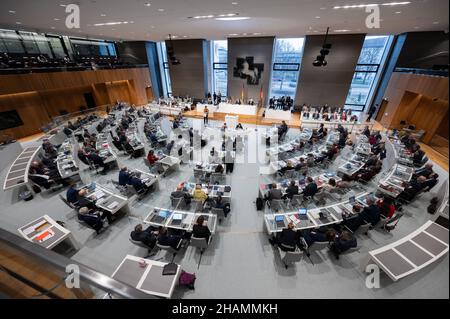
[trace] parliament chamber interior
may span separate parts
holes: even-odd
[[[449,215],[448,0],[361,3],[334,0],[306,1],[285,0],[95,1],[80,2],[2,0],[0,22],[0,299],[448,299],[449,295]],[[79,287],[67,285],[67,278],[75,274],[79,277]]]

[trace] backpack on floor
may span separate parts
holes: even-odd
[[[185,286],[190,289],[195,289],[195,286],[194,288],[196,278],[195,273],[189,273],[182,270],[179,279],[179,285]]]
[[[263,210],[264,206],[264,202],[262,198],[258,197],[256,200],[256,207],[258,211],[259,211]]]
[[[29,191],[24,191],[19,194],[20,199],[25,200],[23,201],[28,201],[33,199],[33,196],[31,192]]]

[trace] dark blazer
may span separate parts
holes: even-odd
[[[278,244],[281,250],[288,251],[295,251],[295,248],[297,244],[299,236],[297,232],[287,228],[284,228],[280,234],[279,232],[278,240]],[[288,249],[283,247],[283,245],[294,247],[294,249]]]
[[[192,233],[194,237],[200,238],[204,238],[208,241],[211,234],[211,233],[208,227],[203,225],[199,225],[195,224],[193,227],[193,229]]]
[[[268,198],[269,200],[276,199],[280,199],[282,198],[282,194],[281,190],[277,188],[278,189],[271,189],[268,194]]]
[[[314,196],[317,192],[317,186],[315,182],[311,182],[313,183],[310,183],[304,188],[303,193],[304,196]]]
[[[165,235],[160,235],[158,238],[158,243],[161,245],[165,246],[169,246],[173,248],[174,249],[179,249],[178,245],[181,240],[181,237],[172,235],[164,234]]]
[[[118,179],[119,185],[124,186],[128,184],[130,180],[130,174],[126,171],[120,171],[119,173],[119,177]]]
[[[297,195],[299,193],[299,189],[297,185],[291,186],[291,185],[287,187],[286,192],[288,197],[291,198],[294,196],[292,195]]]
[[[379,222],[380,218],[380,208],[375,204],[372,205],[367,207],[365,207],[361,213],[361,217],[366,221],[372,224],[372,226],[374,226]]]
[[[72,187],[71,187],[67,190],[66,194],[66,198],[68,202],[73,204],[78,202],[78,190]]]
[[[137,232],[133,230],[130,235],[130,238],[131,236],[132,240],[141,242],[146,245],[152,248],[155,246],[156,242],[156,236],[151,233],[151,229],[149,228],[140,232]]]

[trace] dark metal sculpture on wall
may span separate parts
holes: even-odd
[[[264,63],[254,63],[254,57],[248,57],[244,58],[236,58],[236,65],[233,69],[233,77],[239,77],[243,79],[247,79],[247,85],[259,85],[259,81],[261,77],[261,74],[264,70]]]

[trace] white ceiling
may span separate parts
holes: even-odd
[[[145,40],[158,41],[167,38],[168,33],[180,38],[222,39],[235,36],[263,36],[296,37],[311,34],[324,34],[327,26],[332,30],[351,30],[345,33],[366,33],[374,35],[389,34],[397,34],[409,31],[421,31],[448,30],[449,0],[410,0],[410,5],[380,6],[381,14],[381,29],[368,29],[365,25],[367,14],[364,8],[350,9],[333,9],[334,6],[358,4],[380,4],[397,0],[240,0],[80,0],[76,1],[62,0],[1,0],[0,26],[6,28],[120,40]],[[65,28],[66,13],[63,4],[76,3],[80,5],[81,26],[78,30]],[[192,16],[237,13],[242,17],[251,17],[247,20],[235,21],[219,21],[212,19],[196,20],[187,18]],[[94,26],[92,24],[127,20],[127,24],[103,26]]]

